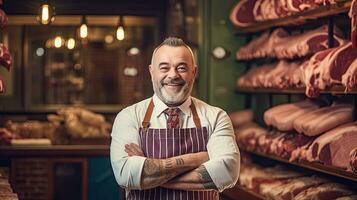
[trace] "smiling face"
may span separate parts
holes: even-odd
[[[158,49],[154,53],[152,63],[149,67],[155,93],[163,102],[169,106],[176,106],[181,104],[188,98],[191,93],[194,81],[197,71],[197,67],[194,66],[192,55],[187,47],[183,46],[172,47],[172,46],[163,45]]]

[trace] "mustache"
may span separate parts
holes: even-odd
[[[173,84],[183,85],[186,84],[186,81],[180,78],[175,78],[177,79],[171,79],[164,81],[166,80],[162,80],[161,83],[162,85]]]

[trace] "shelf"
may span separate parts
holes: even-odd
[[[288,160],[272,155],[262,153],[258,152],[241,149],[243,151],[262,157],[267,158],[285,163],[315,171],[334,176],[350,180],[356,182],[357,182],[357,174],[355,173],[349,172],[339,168],[331,166],[327,166],[319,163],[313,162],[302,161],[296,162],[289,162]]]
[[[236,93],[251,94],[249,93],[264,94],[305,94],[305,88],[298,88],[284,89],[264,88],[252,88],[244,87],[240,87],[235,89]],[[357,94],[357,88],[353,89],[352,91],[346,92],[345,93],[345,88],[342,86],[335,86],[328,90],[320,91],[320,94],[324,94],[341,95],[353,95]]]
[[[315,20],[318,18],[330,16],[338,14],[347,12],[349,9],[351,4],[351,0],[339,0],[336,4],[332,5],[327,5],[319,7],[315,9],[308,10],[301,12],[282,18],[260,22],[255,23],[250,26],[237,28],[235,35],[243,35],[248,33],[257,32],[263,31],[263,30],[278,26],[288,26],[300,24]]]
[[[232,188],[224,190],[223,193],[223,195],[231,199],[242,199],[257,200],[261,200],[265,199],[264,197],[259,194],[256,193],[250,190],[238,185],[238,182],[237,185]]]
[[[0,156],[109,156],[109,145],[54,145],[40,146],[28,145],[26,146],[0,146]]]

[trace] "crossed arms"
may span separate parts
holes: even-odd
[[[155,159],[147,158],[145,160],[141,177],[141,189],[148,189],[153,188],[159,186],[172,189],[191,190],[206,190],[217,189],[205,167],[201,164],[209,160],[208,153],[206,152],[200,152],[196,153],[191,153],[165,159]],[[144,154],[141,149],[137,144],[132,143],[125,145],[125,152],[127,152],[129,156],[139,156],[144,157]]]

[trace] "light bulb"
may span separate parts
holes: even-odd
[[[72,48],[73,50],[76,44],[75,40],[73,38],[69,38],[67,41],[67,48],[71,50]]]
[[[40,9],[39,16],[37,18],[40,23],[46,25],[50,24],[54,19],[54,8],[47,4],[43,4]]]
[[[63,42],[61,36],[56,36],[54,41],[54,45],[56,48],[60,48],[63,44]]]
[[[88,29],[86,24],[85,23],[81,25],[80,28],[80,37],[82,38],[86,38],[88,35]]]
[[[116,32],[116,38],[121,41],[122,40],[125,38],[125,34],[123,26],[119,26]]]

